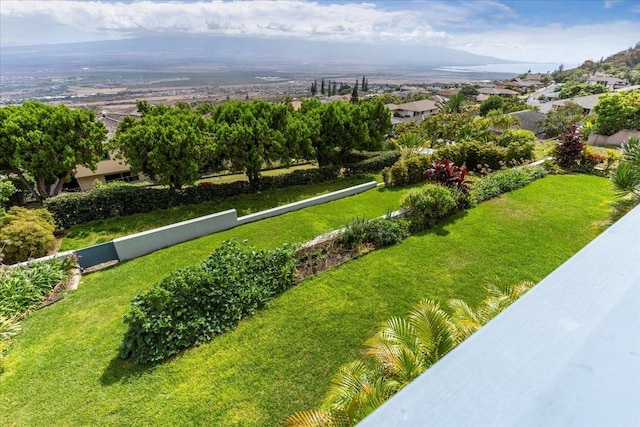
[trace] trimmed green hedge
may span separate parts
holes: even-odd
[[[377,173],[386,168],[391,166],[398,161],[401,155],[400,151],[392,151],[373,153],[366,153],[369,154],[375,154],[375,156],[369,156],[360,161],[348,164],[345,166],[344,175],[347,176],[370,173]]]
[[[207,201],[226,198],[239,194],[245,194],[297,185],[305,185],[329,181],[337,179],[340,168],[333,166],[328,166],[319,169],[299,170],[283,175],[261,177],[259,181],[253,184],[243,181],[223,184],[201,185],[188,187],[178,191],[166,188],[151,188],[134,186],[123,184],[98,187],[84,193],[66,194],[45,201],[45,207],[53,216],[58,229],[66,229],[73,225],[86,223],[90,221],[153,211],[159,209],[165,209],[175,206],[201,203]]]
[[[477,203],[497,196],[503,193],[511,191],[525,186],[531,182],[541,178],[548,174],[542,166],[520,166],[514,168],[496,172],[477,181],[471,189],[471,196]]]
[[[234,328],[238,321],[263,306],[277,294],[290,287],[295,274],[296,264],[293,247],[288,244],[274,250],[245,250],[234,242],[226,241],[202,264],[181,269],[157,283],[147,292],[134,298],[131,311],[123,319],[128,326],[119,356],[134,363],[157,363],[177,354],[184,349],[207,342],[217,335]]]
[[[519,143],[512,143],[505,147],[492,144],[488,144],[471,141],[448,145],[438,149],[434,155],[438,159],[447,159],[458,165],[466,164],[467,169],[479,171],[486,165],[493,170],[498,170],[504,165],[514,160],[518,161],[523,160],[532,160],[534,157],[534,144],[529,142],[521,144]]]

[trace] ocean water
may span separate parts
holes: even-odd
[[[492,64],[472,66],[462,66],[440,67],[435,70],[457,73],[496,73],[521,74],[530,70],[533,73],[543,73],[552,72],[557,69],[562,64],[558,63],[511,63],[507,64]],[[564,64],[564,69],[572,68],[576,66],[575,64]]]

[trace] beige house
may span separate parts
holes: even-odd
[[[90,190],[96,180],[104,184],[109,182],[116,181],[136,182],[144,178],[142,175],[132,174],[129,166],[125,163],[123,159],[115,160],[115,153],[110,152],[106,154],[104,159],[98,162],[96,170],[93,171],[83,166],[78,165],[74,176],[77,181],[78,185],[82,191]],[[108,131],[108,138],[113,138],[119,122],[125,115],[136,115],[136,113],[130,114],[101,112],[96,119],[103,122]]]
[[[391,111],[392,117],[392,125],[394,125],[409,121],[420,123],[429,117],[434,115],[438,112],[438,108],[436,102],[429,100],[421,100],[402,104],[386,104],[385,106]]]
[[[586,84],[591,85],[600,84],[610,89],[616,89],[623,88],[629,85],[629,82],[625,79],[621,79],[607,74],[601,73],[596,73],[589,76],[586,81]]]

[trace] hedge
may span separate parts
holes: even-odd
[[[497,170],[513,160],[531,160],[534,156],[534,143],[528,143],[521,144],[517,143],[511,143],[507,147],[503,147],[493,144],[481,143],[473,141],[448,145],[438,149],[434,155],[438,159],[448,159],[458,165],[466,164],[467,169],[471,171],[475,170],[479,171],[487,166],[493,170]]]
[[[344,175],[347,176],[370,173],[376,173],[380,172],[384,169],[391,166],[398,161],[401,155],[399,151],[394,150],[392,151],[380,152],[376,153],[364,152],[369,156],[361,160],[345,165]]]
[[[165,209],[175,206],[201,203],[207,201],[226,198],[239,194],[245,194],[296,185],[306,185],[334,180],[338,178],[339,168],[334,166],[328,166],[319,169],[299,170],[283,175],[261,177],[259,181],[253,184],[243,181],[230,183],[192,186],[177,191],[166,188],[153,188],[134,186],[125,184],[109,185],[97,187],[87,192],[61,195],[45,201],[44,206],[53,215],[57,229],[66,229],[73,225],[86,223],[90,221],[153,211],[159,209]]]
[[[131,311],[123,318],[128,327],[119,353],[120,357],[135,363],[156,363],[164,360],[187,348],[207,342],[217,335],[234,328],[239,320],[260,308],[276,295],[291,286],[296,268],[293,246],[286,245],[274,250],[255,250],[241,247],[233,241],[226,241],[218,248],[202,264],[181,269],[155,284],[151,290],[134,298]]]

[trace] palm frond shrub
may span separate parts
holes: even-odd
[[[289,417],[283,424],[288,427],[339,427],[355,425],[453,349],[461,342],[530,289],[534,284],[530,282],[523,282],[502,290],[494,286],[488,288],[488,296],[475,310],[461,300],[450,300],[453,315],[447,312],[435,301],[424,299],[415,306],[406,318],[396,317],[389,319],[375,336],[365,342],[366,350],[364,358],[343,365],[333,377],[329,390],[319,409],[298,412]]]
[[[621,158],[617,168],[611,175],[612,182],[618,191],[619,196],[624,196],[630,193],[640,197],[640,139],[632,136],[627,142],[622,145],[621,150]]]

